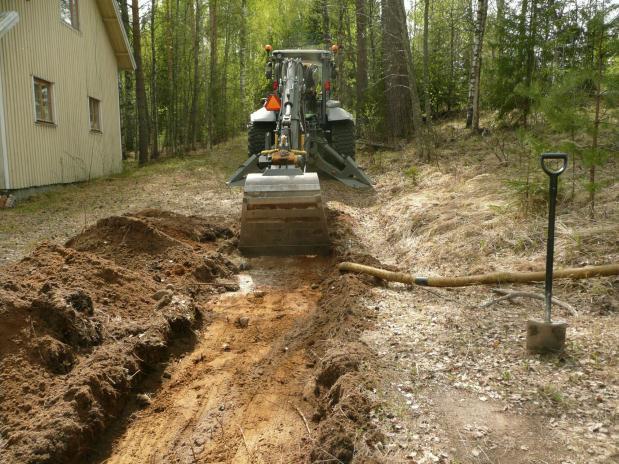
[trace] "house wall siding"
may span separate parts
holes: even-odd
[[[6,179],[8,172],[5,171],[5,166],[8,166],[8,161],[6,158],[7,154],[6,151],[6,140],[4,116],[4,98],[3,89],[4,73],[2,63],[2,57],[0,54],[0,191],[9,188],[6,184]]]
[[[19,13],[20,21],[0,42],[0,62],[3,68],[3,84],[9,171],[11,189],[80,181],[122,171],[118,87],[118,64],[95,0],[79,0],[80,32],[61,22],[59,0],[42,0],[26,2],[22,0],[0,0],[0,10],[13,10]],[[34,76],[53,83],[52,96],[55,126],[36,124],[32,81]],[[101,133],[90,132],[88,96],[101,100]]]

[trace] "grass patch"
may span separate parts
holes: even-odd
[[[217,146],[211,150],[162,158],[140,167],[136,160],[127,160],[123,162],[123,169],[121,173],[96,179],[90,181],[51,187],[48,191],[39,193],[23,201],[18,202],[15,208],[3,211],[2,214],[6,217],[35,214],[50,210],[59,211],[69,210],[77,201],[82,207],[93,207],[93,201],[101,200],[101,191],[112,188],[116,191],[125,189],[136,188],[136,184],[147,183],[151,177],[167,176],[171,178],[178,174],[193,176],[208,174],[221,178],[223,183],[245,159],[244,136],[240,136]],[[10,232],[15,230],[15,226],[3,220],[0,232]]]
[[[546,384],[538,387],[538,393],[542,399],[549,401],[558,405],[565,404],[565,399],[563,395],[557,387],[550,384]]]

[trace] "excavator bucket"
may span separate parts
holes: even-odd
[[[323,206],[318,175],[314,173],[302,173],[295,175],[281,175],[275,170],[268,170],[263,174],[248,174],[245,181],[239,248],[243,254],[251,256],[264,255],[324,255],[329,253],[330,245]]]

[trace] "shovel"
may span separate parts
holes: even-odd
[[[566,322],[553,322],[551,317],[552,297],[554,250],[556,203],[559,176],[566,170],[568,162],[568,156],[564,153],[543,153],[541,157],[541,167],[549,177],[549,208],[548,229],[545,282],[545,306],[544,321],[531,320],[527,322],[527,331],[526,346],[529,351],[538,353],[553,352],[560,352],[564,350],[566,330],[567,326]],[[548,160],[557,160],[562,162],[558,169],[554,169],[548,164]]]

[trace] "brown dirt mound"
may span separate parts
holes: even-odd
[[[318,385],[328,388],[332,387],[338,380],[342,376],[348,373],[358,371],[361,361],[366,350],[357,343],[348,343],[350,344],[336,346],[328,351],[320,361],[318,368],[318,372],[316,380]]]
[[[139,218],[127,216],[114,216],[99,220],[96,224],[67,242],[67,246],[85,251],[107,250],[111,252],[122,251],[128,253],[133,257],[145,254],[156,254],[174,246],[179,246],[183,244]]]
[[[304,330],[294,335],[299,343],[306,344],[317,357],[312,379],[304,389],[304,399],[312,404],[315,409],[312,419],[317,425],[307,453],[308,462],[361,462],[365,463],[382,462],[374,454],[374,445],[385,440],[371,422],[370,412],[378,407],[371,392],[375,383],[370,366],[376,362],[367,346],[360,339],[362,333],[371,326],[374,317],[373,310],[368,308],[365,301],[376,282],[371,277],[339,273],[334,265],[333,270],[320,286],[321,296],[319,307]],[[365,252],[364,246],[357,240],[352,228],[350,219],[346,214],[328,211],[336,261],[350,260],[376,266],[381,263]]]
[[[363,304],[363,299],[368,293],[370,285],[351,275],[334,276],[323,284],[324,291],[319,310],[315,314],[311,333],[329,338],[317,341],[313,347],[320,356],[314,371],[315,385],[314,392],[316,409],[312,420],[318,422],[317,436],[309,452],[310,462],[331,461],[348,463],[353,462],[373,462],[373,444],[384,440],[376,430],[370,419],[370,412],[377,407],[371,393],[375,383],[370,366],[376,362],[367,346],[359,341],[361,333],[371,324],[369,310]]]
[[[213,292],[225,291],[226,284],[216,283],[233,275],[237,267],[216,249],[234,234],[228,229],[210,224],[202,219],[151,211],[142,215],[106,218],[68,242],[67,247],[43,243],[29,256],[4,268],[0,274],[0,446],[3,463],[79,462],[95,439],[121,411],[131,394],[149,372],[168,356],[170,344],[179,337],[188,338],[201,319],[199,307]],[[206,286],[198,285],[205,281],[213,283]],[[183,272],[173,270],[182,265]]]
[[[375,430],[369,419],[372,409],[376,407],[375,402],[368,397],[367,390],[371,387],[366,376],[358,372],[350,372],[341,376],[323,397],[321,407],[327,409],[320,411],[324,416],[317,429],[318,438],[310,454],[310,459],[314,462],[328,461],[334,458],[342,462],[374,462],[373,449],[374,445],[385,440],[382,434]]]
[[[160,283],[183,284],[212,283],[219,278],[228,278],[238,271],[236,265],[226,257],[223,251],[229,248],[229,241],[234,240],[235,234],[231,229],[210,223],[203,218],[195,216],[185,216],[174,213],[151,209],[127,215],[105,218],[67,242],[66,246],[81,251],[91,252],[110,260],[121,266],[140,272],[147,272],[154,281]],[[110,279],[115,280],[114,276],[110,274]]]
[[[203,243],[210,242],[215,242],[220,239],[231,239],[235,234],[230,228],[222,226],[218,224],[214,224],[199,216],[185,216],[177,213],[152,209],[147,209],[131,215],[144,221],[170,236],[182,241],[197,242]]]

